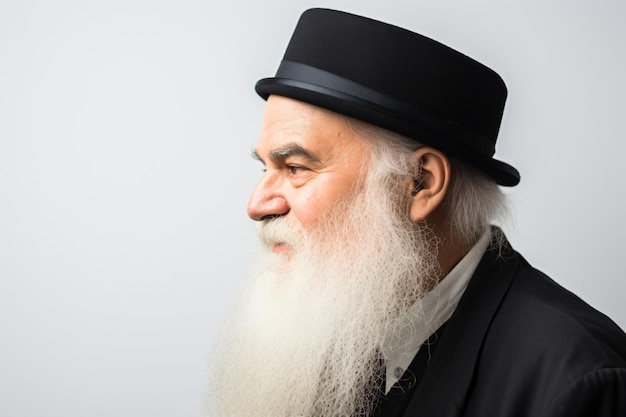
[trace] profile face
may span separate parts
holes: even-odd
[[[263,129],[254,154],[265,165],[265,172],[252,193],[248,203],[248,215],[256,222],[279,216],[297,222],[307,234],[316,229],[319,221],[359,186],[364,167],[368,160],[369,152],[364,142],[352,129],[344,117],[333,112],[292,99],[274,95],[269,97],[265,111]],[[276,252],[287,251],[288,247],[278,244],[272,249]]]
[[[214,415],[330,416],[370,415],[379,394],[383,356],[400,323],[411,323],[418,314],[424,289],[438,272],[436,241],[428,229],[411,222],[407,212],[414,176],[402,179],[414,164],[414,153],[400,145],[386,148],[375,133],[352,119],[308,104],[278,96],[271,96],[267,104],[263,129],[255,153],[266,169],[250,198],[248,212],[251,218],[259,222],[258,233],[261,246],[244,299],[235,312],[224,337],[214,386],[217,403],[224,411]]]

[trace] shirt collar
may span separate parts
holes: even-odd
[[[423,296],[422,302],[417,304],[414,308],[400,318],[392,333],[388,334],[385,340],[383,355],[386,367],[386,385],[385,392],[387,393],[400,378],[408,367],[422,345],[428,338],[432,334],[451,317],[473,274],[490,242],[490,232],[488,228],[471,249],[451,271],[429,292]]]

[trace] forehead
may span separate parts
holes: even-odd
[[[299,101],[279,96],[273,95],[268,98],[264,116],[263,130],[258,143],[256,151],[262,158],[281,148],[296,145],[312,153],[321,162],[334,158],[349,158],[353,156],[362,157],[367,148],[365,140],[358,135],[352,128],[347,118],[339,114]]]

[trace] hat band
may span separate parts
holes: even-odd
[[[453,146],[458,151],[463,149],[472,153],[478,153],[488,157],[494,156],[495,150],[495,145],[489,138],[455,122],[447,120],[443,121],[430,115],[424,110],[417,110],[415,106],[409,105],[363,85],[321,69],[295,61],[282,60],[274,79],[284,79],[306,84],[327,90],[331,90],[339,96],[349,96],[372,107],[385,114],[396,119],[400,118],[411,124],[419,123],[426,130],[435,135],[444,135],[455,142]],[[471,147],[466,146],[471,143]]]

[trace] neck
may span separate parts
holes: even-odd
[[[465,256],[469,252],[476,242],[478,238],[468,243],[462,241],[456,237],[453,234],[445,221],[440,221],[430,225],[439,239],[438,254],[437,258],[441,270],[441,274],[438,282],[444,279],[448,274]]]
[[[471,246],[467,246],[447,236],[441,238],[441,242],[439,248],[438,261],[442,271],[441,279],[448,275],[448,274],[470,250]]]

